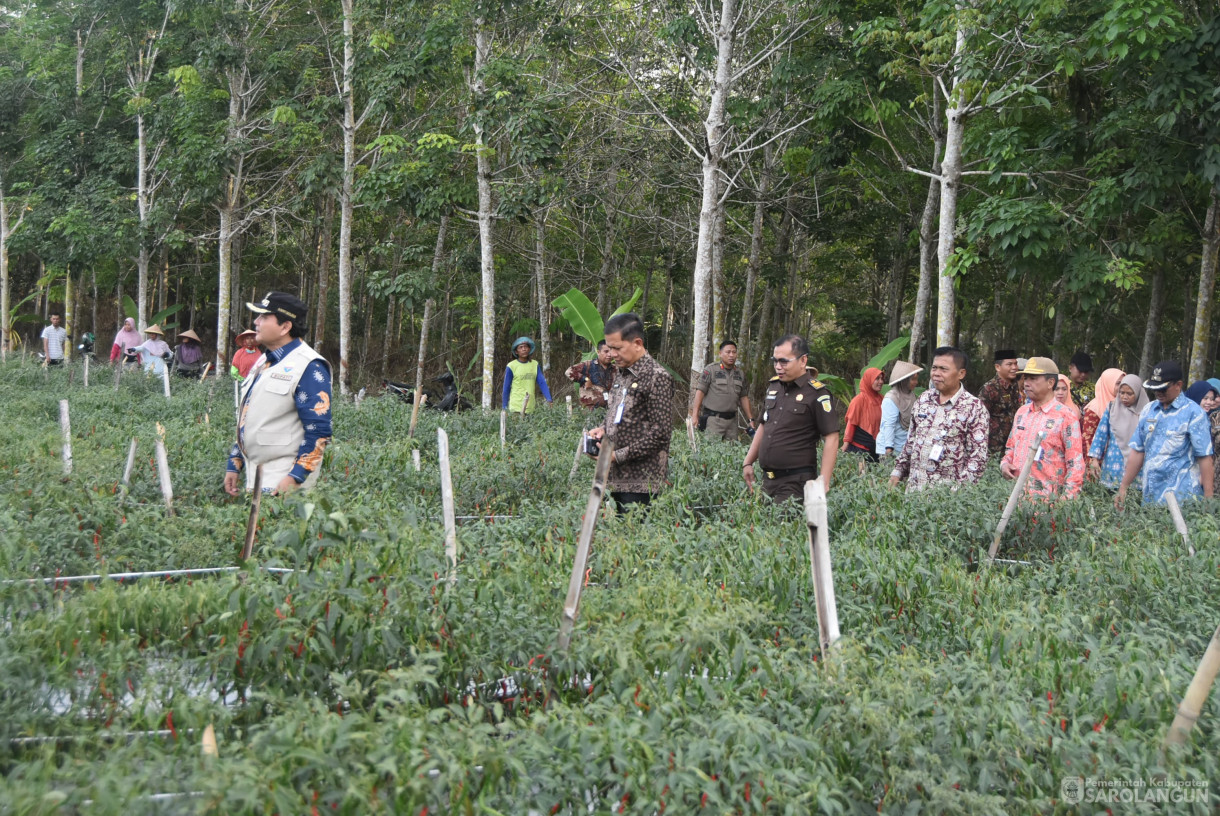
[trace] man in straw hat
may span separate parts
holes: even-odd
[[[248,376],[255,363],[261,355],[261,351],[257,348],[256,334],[254,330],[247,329],[236,336],[235,341],[238,347],[231,361],[230,374],[233,379],[241,382]]]
[[[1059,378],[1059,371],[1054,361],[1044,357],[1031,357],[1022,372],[1025,377],[1025,390],[1031,401],[1018,409],[1001,464],[1001,473],[1005,478],[1016,479],[1024,466],[1036,434],[1045,432],[1044,440],[1036,453],[1025,488],[1025,495],[1050,500],[1058,498],[1075,498],[1080,492],[1085,478],[1085,466],[1083,442],[1078,416],[1056,399],[1055,388]]]
[[[880,429],[876,445],[876,454],[881,455],[892,455],[904,448],[907,440],[916,397],[914,390],[918,385],[918,376],[922,369],[919,365],[904,361],[898,361],[894,364],[889,381],[890,388],[882,402],[882,415]]]
[[[267,492],[283,493],[317,483],[324,450],[331,438],[331,371],[329,363],[301,339],[306,332],[307,305],[291,294],[271,291],[258,303],[245,304],[255,315],[256,342],[265,350],[242,386],[236,445],[230,450],[223,487],[231,495],[238,495],[238,474],[246,472],[246,489],[253,489],[255,466],[263,466],[262,489]]]
[[[1165,494],[1172,491],[1179,502],[1201,497],[1212,498],[1214,490],[1214,453],[1208,420],[1201,407],[1183,394],[1183,371],[1178,361],[1166,360],[1157,364],[1143,387],[1153,392],[1156,398],[1142,410],[1129,445],[1130,452],[1122,480],[1114,499],[1115,507],[1122,510],[1129,487],[1143,469],[1142,484],[1143,502],[1165,504]]]
[[[897,456],[889,485],[896,486],[903,478],[908,480],[907,492],[917,491],[933,485],[948,484],[955,488],[962,483],[978,481],[986,465],[988,414],[981,401],[966,390],[963,384],[968,365],[968,356],[957,348],[946,346],[934,350],[930,379],[932,386],[917,399],[913,410],[907,444]]]
[[[989,424],[988,447],[990,456],[1003,455],[1008,437],[1011,431],[1016,412],[1024,402],[1024,396],[1018,378],[1020,370],[1016,351],[1011,349],[999,349],[994,354],[995,376],[981,387],[979,395],[990,416]]]
[[[184,377],[197,377],[201,371],[203,354],[199,337],[192,329],[178,334],[177,338],[179,342],[175,354],[174,372]]]

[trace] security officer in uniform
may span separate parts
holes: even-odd
[[[798,335],[786,335],[774,345],[772,362],[777,375],[768,382],[761,421],[743,464],[743,473],[746,484],[752,491],[756,477],[756,460],[764,491],[777,503],[792,497],[803,498],[805,482],[815,478],[819,471],[816,446],[819,440],[825,440],[820,470],[825,487],[829,490],[837,453],[839,432],[837,416],[828,389],[807,373],[808,347],[806,341]]]
[[[723,341],[719,347],[720,362],[711,364],[704,369],[696,387],[696,395],[691,417],[708,436],[736,442],[738,436],[737,411],[739,404],[752,429],[754,424],[746,389],[745,375],[736,365],[738,353],[737,345],[731,341]]]

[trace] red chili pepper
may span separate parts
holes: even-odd
[[[172,735],[175,740],[179,737],[173,723],[172,714],[172,709],[167,711],[166,719],[167,727],[170,731]]]

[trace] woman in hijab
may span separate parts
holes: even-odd
[[[1114,398],[1103,415],[1087,453],[1090,474],[1108,489],[1117,489],[1121,483],[1129,450],[1129,443],[1137,427],[1140,415],[1149,400],[1141,379],[1137,374],[1129,374],[1121,379]]]
[[[1080,419],[1080,411],[1073,400],[1071,394],[1071,381],[1066,375],[1060,374],[1054,391],[1056,399],[1067,407],[1069,411],[1075,418],[1079,425]]]
[[[110,360],[112,364],[119,360],[123,359],[126,351],[139,345],[141,341],[140,335],[136,330],[134,318],[125,318],[123,326],[116,334],[110,355]]]
[[[876,451],[876,439],[879,434],[882,414],[882,399],[881,392],[883,372],[880,368],[868,368],[862,376],[858,394],[851,400],[846,415],[846,426],[841,452],[850,451],[864,455],[869,462],[880,461]]]
[[[1117,388],[1124,375],[1120,369],[1110,368],[1105,370],[1097,380],[1094,398],[1086,404],[1081,417],[1081,427],[1084,450],[1089,450],[1094,435],[1110,403],[1114,399]]]
[[[129,355],[136,351],[140,356],[140,360],[144,367],[145,371],[160,375],[166,366],[166,355],[170,355],[170,348],[164,340],[164,333],[159,325],[155,324],[144,330],[147,338],[141,345],[127,349]]]
[[[918,385],[918,375],[923,370],[920,366],[904,361],[899,361],[894,364],[889,383],[891,387],[882,401],[880,434],[877,439],[876,453],[880,456],[900,453],[905,446],[909,434],[910,422],[917,397],[914,390]]]
[[[1193,383],[1185,392],[1187,397],[1198,404],[1207,413],[1210,425],[1211,436],[1214,449],[1220,450],[1220,388],[1216,387],[1215,380],[1204,380]],[[1216,486],[1220,486],[1220,473],[1214,477]]]

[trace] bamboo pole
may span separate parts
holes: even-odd
[[[573,416],[572,399],[571,395],[567,395],[565,398],[567,410],[567,413],[570,419]]]
[[[261,507],[263,470],[263,464],[258,464],[255,470],[252,500],[243,547],[240,560],[245,561],[251,558],[257,531],[258,519]]]
[[[1169,491],[1165,493],[1166,503],[1173,520],[1176,530],[1181,536],[1186,546],[1191,557],[1195,556],[1195,550],[1190,540],[1188,529],[1180,508],[1179,504],[1173,491]]]
[[[91,355],[85,354],[84,357],[83,383],[83,387],[87,389],[89,385],[90,359]]]
[[[202,382],[205,380],[212,367],[212,362],[210,361],[205,364],[203,371],[200,376],[199,381]]]
[[[442,494],[442,506],[445,534],[445,553],[449,568],[448,580],[450,584],[456,582],[457,548],[456,527],[454,501],[450,467],[448,434],[442,429],[438,427],[438,454]]]
[[[506,423],[507,411],[503,409],[500,413],[500,434],[499,434],[501,449],[504,450],[506,446]]]
[[[137,448],[137,439],[133,437],[130,444],[127,459],[122,478],[121,484],[123,495],[128,491],[133,470]]]
[[[584,442],[586,437],[587,431],[583,430],[578,438],[572,467],[569,476],[569,480],[574,479],[577,473],[581,456],[584,451]]]
[[[118,393],[120,387],[122,372],[124,365],[124,361],[122,355],[116,362],[114,382],[114,390]]]
[[[159,437],[156,440],[156,457],[160,487],[168,515],[173,516],[173,493],[166,449],[163,438]]]
[[[414,396],[413,401],[412,415],[409,430],[409,437],[413,438],[420,409],[426,407],[427,395],[417,391]]]
[[[70,477],[73,469],[73,459],[71,445],[71,434],[69,410],[69,403],[67,399],[59,401],[60,424],[63,441],[62,456],[64,477]]]
[[[1185,744],[1194,725],[1200,716],[1220,667],[1220,627],[1217,627],[1199,664],[1186,693],[1178,707],[1177,712],[1162,746],[1162,759],[1169,746]]]
[[[823,659],[827,658],[831,649],[840,636],[830,556],[827,502],[823,479],[819,477],[804,484],[804,502],[808,529],[812,579],[814,584],[820,643]]]
[[[168,401],[171,397],[171,393],[169,377],[169,365],[163,366],[161,371],[163,384],[164,395]]]
[[[1008,500],[989,549],[988,556],[989,561],[994,561],[998,551],[1001,539],[1027,480],[1036,456],[1046,435],[1044,431],[1035,436],[1031,444],[1023,466]]]
[[[414,449],[412,452],[413,463],[415,472],[419,473],[421,469],[420,458],[420,454],[418,449]]]
[[[218,757],[218,748],[214,728],[210,722],[204,730],[202,737],[201,744],[202,754],[206,757]]]
[[[519,416],[524,419],[530,402],[531,395],[527,393],[525,396]]]
[[[221,567],[193,568],[125,572],[68,576],[41,577],[0,581],[0,585],[4,586],[21,584],[26,585],[48,584],[57,585],[63,584],[95,582],[104,580],[127,581],[150,577],[161,578],[191,577],[238,572],[244,568],[235,566]],[[274,574],[288,574],[296,571],[292,568],[260,566],[261,570]]]
[[[567,595],[563,607],[557,648],[564,651],[568,649],[578,613],[586,566],[600,507],[605,494],[605,488],[613,452],[613,442],[603,438],[596,466],[592,486],[586,506],[571,573]]]
[[[688,415],[685,420],[689,445],[692,451],[693,452],[697,453],[697,442],[695,425],[693,420]]]
[[[432,313],[435,304],[431,297],[425,300],[420,339],[417,357],[417,365],[412,414],[409,432],[409,437],[413,437],[419,410],[421,406],[420,399],[424,397],[423,390],[424,364],[426,360],[427,344]]]

